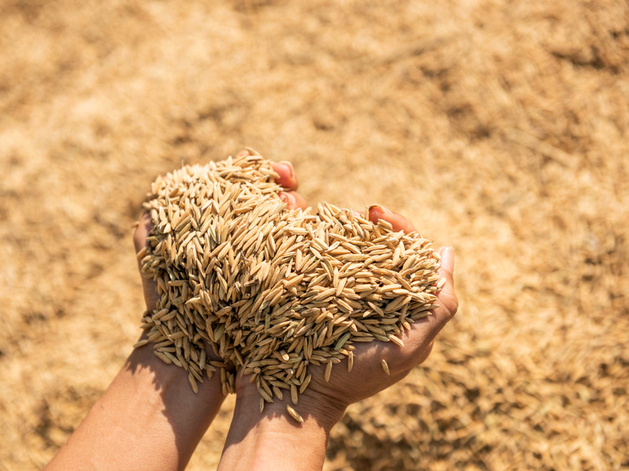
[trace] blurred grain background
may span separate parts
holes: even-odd
[[[328,451],[327,470],[629,470],[629,327],[627,266],[629,214],[629,6],[624,0],[577,0],[311,1],[263,0],[187,1],[0,0],[0,301],[3,325],[0,335],[0,470],[40,469],[61,446],[117,372],[136,339],[143,306],[131,241],[131,228],[153,177],[180,165],[224,158],[249,145],[273,160],[291,160],[301,178],[301,192],[313,203],[323,200],[360,209],[376,201],[410,217],[425,236],[456,247],[460,312],[442,335],[430,359],[397,386],[351,408],[334,431]],[[232,397],[193,456],[190,471],[215,467],[231,416]]]

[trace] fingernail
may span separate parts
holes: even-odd
[[[285,202],[286,206],[286,209],[293,209],[297,207],[295,196],[289,192],[285,193],[286,192],[281,192],[280,195],[281,199]]]
[[[454,273],[454,249],[451,247],[444,247],[441,252],[441,263],[442,267],[446,269],[452,273]]]
[[[280,197],[282,200],[286,205],[288,209],[291,209],[295,207],[296,203],[294,196],[289,193],[281,192]]]
[[[284,165],[287,167],[288,167],[291,178],[294,177],[295,173],[294,174],[294,169],[291,163],[287,161],[280,161],[279,163]]]
[[[380,212],[384,214],[390,214],[393,212],[389,210],[381,205],[377,204],[369,207],[369,213],[370,213],[375,209]]]

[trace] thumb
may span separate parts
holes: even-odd
[[[438,250],[441,257],[441,266],[439,270],[439,275],[445,279],[445,283],[438,294],[438,302],[441,307],[434,312],[436,314],[444,317],[444,323],[450,320],[457,312],[459,304],[455,291],[454,275],[454,265],[455,261],[454,250],[452,247],[443,247]]]

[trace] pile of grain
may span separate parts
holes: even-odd
[[[156,180],[144,208],[150,211],[153,226],[146,247],[139,254],[143,272],[155,281],[160,302],[142,321],[150,336],[135,345],[152,343],[159,359],[186,369],[193,391],[199,382],[219,369],[224,394],[234,391],[235,373],[252,374],[261,396],[259,408],[288,392],[294,405],[311,381],[308,365],[325,365],[325,381],[329,380],[333,365],[347,358],[347,369],[352,370],[354,343],[377,340],[404,345],[400,337],[413,320],[427,316],[434,307],[439,286],[439,258],[428,241],[415,234],[394,233],[390,224],[382,220],[376,225],[350,210],[343,210],[326,203],[319,205],[317,215],[303,210],[288,210],[278,195],[282,188],[273,181],[277,177],[270,162],[251,150],[254,154],[207,165],[186,166]],[[220,360],[209,360],[205,345],[209,343]]]

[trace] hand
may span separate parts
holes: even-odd
[[[281,162],[272,164],[273,170],[280,176],[276,182],[286,191],[281,192],[280,196],[286,203],[288,208],[293,209],[299,208],[303,209],[307,209],[307,204],[304,198],[296,191],[298,187],[298,181],[293,168],[289,162]],[[143,248],[147,246],[147,238],[152,228],[150,214],[146,211],[142,216],[136,228],[133,238],[136,254]],[[141,260],[138,260],[138,267],[140,271],[142,281],[144,297],[147,310],[154,310],[159,300],[155,281],[143,275],[141,271]],[[238,158],[246,155],[250,155],[249,151],[244,150],[236,154]]]
[[[144,298],[149,315],[158,307],[160,299],[156,282],[142,272],[142,262],[148,246],[147,239],[153,227],[150,214],[147,210],[142,216],[137,226],[133,237],[138,267],[142,281]],[[281,186],[283,190],[279,194],[280,198],[284,201],[289,209],[306,209],[307,205],[303,197],[296,192],[298,182],[292,165],[288,162],[271,163],[278,176],[275,183]],[[209,361],[222,361],[214,346],[202,339],[206,356]],[[205,375],[195,381],[191,373],[190,376],[191,384],[196,385],[195,390],[206,381]],[[146,345],[149,335],[149,330],[142,332],[138,346]],[[237,159],[251,154],[247,149],[237,153]],[[215,392],[215,388],[200,388],[200,390]],[[213,375],[210,382],[214,382],[219,375]],[[228,389],[221,388],[222,394],[227,394]],[[211,397],[212,402],[218,402],[218,398]],[[140,348],[144,351],[149,348]]]
[[[324,381],[323,366],[312,368],[312,380],[304,395],[308,396],[308,392],[314,401],[329,414],[328,420],[339,420],[348,405],[374,395],[399,381],[408,375],[412,369],[425,361],[431,352],[435,337],[452,318],[458,309],[458,302],[454,289],[453,273],[454,269],[454,255],[452,247],[443,247],[437,250],[443,261],[439,270],[439,275],[447,281],[438,294],[438,308],[432,311],[432,315],[412,322],[410,331],[405,331],[401,338],[404,343],[404,348],[391,342],[387,343],[376,341],[369,343],[357,343],[354,352],[354,364],[351,372],[348,372],[346,362],[334,366],[329,382]],[[416,232],[415,227],[401,215],[389,211],[379,206],[373,206],[369,212],[369,219],[376,224],[379,219],[387,220],[393,227],[393,231]],[[382,360],[386,361],[389,373],[384,370]]]
[[[404,331],[402,338],[405,346],[401,347],[391,342],[387,343],[376,341],[368,343],[357,343],[354,352],[354,362],[352,371],[348,372],[347,361],[334,365],[329,383],[324,380],[324,366],[310,366],[312,380],[304,394],[300,396],[300,401],[312,405],[325,412],[326,422],[337,422],[348,405],[374,395],[401,380],[415,367],[425,361],[431,351],[434,339],[439,332],[456,313],[458,306],[458,302],[454,289],[453,273],[454,267],[453,248],[445,247],[438,251],[442,258],[442,265],[438,273],[447,281],[438,294],[438,308],[432,311],[432,315],[411,323],[411,331]],[[417,230],[408,220],[379,206],[375,206],[370,209],[369,218],[374,224],[381,218],[392,224],[394,230],[409,233]],[[249,378],[239,375],[236,384],[238,394],[245,397],[250,396],[258,397],[257,388],[249,382]],[[384,371],[382,360],[387,362],[389,374]],[[305,408],[304,412],[307,416],[310,412]],[[293,406],[299,411],[299,406]]]
[[[266,405],[263,414],[258,413],[259,394],[255,385],[249,382],[250,377],[236,376],[237,404],[220,468],[227,469],[246,469],[256,462],[263,470],[267,462],[269,467],[284,469],[321,469],[330,430],[341,418],[348,405],[378,393],[402,379],[416,366],[425,361],[431,351],[434,339],[439,332],[455,314],[458,308],[453,279],[454,263],[453,248],[445,247],[438,251],[442,258],[442,265],[438,273],[447,281],[438,294],[439,307],[432,311],[432,315],[411,323],[411,331],[406,331],[402,337],[405,347],[377,341],[357,344],[354,353],[354,365],[352,371],[348,372],[346,361],[334,366],[329,383],[324,380],[324,366],[311,366],[312,380],[296,406],[290,403],[290,394],[285,394],[284,399]],[[391,223],[394,230],[409,233],[415,231],[413,225],[403,217],[375,205],[369,212],[369,219],[373,222],[383,219]],[[305,420],[301,425],[287,417],[286,404],[290,404]],[[382,359],[388,364],[389,374],[383,370]],[[296,450],[292,454],[286,450]]]

